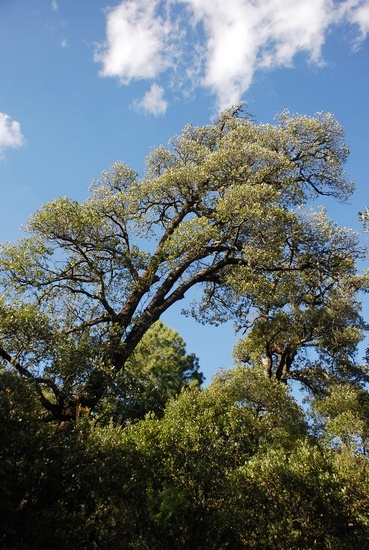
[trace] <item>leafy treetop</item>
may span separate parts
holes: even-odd
[[[346,181],[343,166],[348,153],[342,128],[329,113],[313,117],[281,115],[276,125],[254,123],[236,107],[222,113],[216,122],[202,127],[187,126],[166,148],[160,146],[148,156],[146,172],[141,178],[125,164],[117,163],[92,184],[90,197],[82,203],[66,198],[52,200],[32,216],[27,227],[28,235],[15,245],[6,244],[1,248],[0,267],[2,291],[0,307],[0,355],[5,362],[35,383],[44,407],[58,420],[76,419],[79,410],[93,412],[132,356],[145,334],[167,309],[183,298],[191,287],[202,286],[204,300],[197,311],[203,321],[221,322],[230,316],[242,322],[253,306],[261,311],[267,334],[261,354],[268,361],[279,340],[270,341],[269,321],[281,326],[280,335],[294,338],[289,327],[296,316],[298,339],[323,339],[320,328],[313,332],[313,318],[308,319],[306,329],[302,318],[321,300],[326,301],[345,284],[349,291],[349,307],[344,312],[343,323],[354,317],[354,335],[347,335],[348,347],[360,337],[360,323],[351,298],[362,283],[356,276],[354,263],[359,253],[355,237],[343,230],[334,238],[332,223],[322,214],[319,220],[305,214],[309,200],[319,195],[329,195],[344,201],[350,194],[353,186]],[[294,304],[288,298],[296,295]],[[254,341],[260,339],[254,330]]]

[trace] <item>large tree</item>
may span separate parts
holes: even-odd
[[[122,373],[144,335],[168,308],[183,299],[189,289],[198,285],[205,291],[198,315],[217,323],[230,316],[243,315],[255,305],[255,293],[246,285],[242,289],[234,281],[265,281],[282,280],[291,287],[283,291],[287,301],[303,279],[305,287],[310,273],[314,284],[327,277],[334,289],[341,279],[338,263],[343,256],[348,267],[348,277],[355,276],[354,262],[359,253],[356,240],[341,232],[339,244],[329,232],[323,235],[318,222],[305,216],[309,200],[321,194],[344,200],[350,195],[353,186],[346,181],[343,166],[348,153],[341,126],[328,113],[314,117],[281,115],[277,125],[256,124],[248,117],[243,117],[239,107],[224,112],[215,123],[201,127],[186,126],[182,133],[171,141],[168,148],[159,147],[148,156],[146,172],[140,177],[126,165],[117,163],[92,184],[90,197],[82,203],[66,198],[51,201],[32,216],[27,227],[28,235],[15,245],[3,245],[1,252],[0,355],[7,364],[34,383],[44,407],[57,421],[74,420],[83,412],[90,413],[97,409],[108,389]],[[305,308],[319,298],[312,292],[309,298],[298,298]],[[318,251],[311,244],[315,235],[324,240]],[[344,322],[351,323],[350,315],[346,315]],[[354,311],[354,328],[357,324],[357,315]],[[331,249],[335,261],[329,262]]]

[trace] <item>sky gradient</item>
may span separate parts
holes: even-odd
[[[344,127],[351,153],[347,168],[348,178],[356,183],[356,192],[348,204],[339,206],[332,201],[324,203],[330,215],[341,224],[362,231],[357,213],[369,204],[369,0],[165,0],[131,0],[106,2],[102,0],[0,0],[0,187],[1,197],[0,242],[21,237],[20,226],[44,203],[61,195],[83,200],[87,197],[89,183],[117,160],[122,160],[142,174],[146,154],[155,146],[165,144],[189,122],[198,125],[207,124],[224,108],[242,100],[257,122],[273,122],[274,115],[284,110],[312,115],[316,112],[332,112]],[[232,347],[235,341],[231,325],[219,328],[201,326],[181,316],[179,306],[163,319],[184,336],[188,351],[196,353],[207,379],[221,366],[231,366]]]

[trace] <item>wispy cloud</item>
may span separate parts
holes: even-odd
[[[141,100],[135,101],[133,105],[136,110],[144,112],[158,116],[165,114],[168,104],[168,103],[164,98],[164,90],[160,85],[153,83],[149,91],[145,94]]]
[[[58,11],[58,5],[56,0],[52,0],[51,5],[51,9],[54,11]]]
[[[358,26],[360,30],[360,34],[357,39],[359,41],[365,38],[369,31],[369,2],[366,0],[347,0],[341,4],[337,11],[339,19],[346,19],[349,23],[354,24]]]
[[[226,0],[140,0],[126,0],[107,12],[106,41],[95,54],[95,60],[102,63],[101,76],[118,77],[122,83],[127,84],[136,79],[159,79],[164,72],[189,75],[189,85],[194,83],[208,89],[215,95],[218,108],[221,109],[239,101],[251,85],[256,71],[292,65],[295,55],[304,51],[308,61],[316,64],[323,63],[322,50],[328,31],[335,25],[355,25],[357,41],[363,40],[369,32],[369,0]],[[153,87],[148,94],[154,94]],[[194,76],[194,66],[198,70]]]
[[[0,113],[0,159],[4,158],[5,151],[9,149],[22,147],[26,143],[23,135],[22,135],[19,122],[12,120],[10,116],[4,113]]]

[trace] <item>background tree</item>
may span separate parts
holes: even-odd
[[[0,355],[9,366],[36,383],[42,404],[58,422],[73,420],[96,409],[108,390],[112,387],[145,334],[167,309],[183,298],[190,288],[200,284],[205,290],[203,311],[218,322],[224,319],[222,306],[234,292],[232,282],[239,270],[249,279],[281,274],[301,277],[305,271],[328,274],[327,254],[315,256],[305,245],[305,254],[296,254],[298,236],[313,232],[302,208],[314,196],[329,195],[344,200],[353,189],[346,181],[342,166],[348,154],[341,127],[330,114],[311,117],[282,114],[277,125],[255,124],[236,107],[223,113],[215,123],[199,128],[189,126],[171,141],[169,148],[159,147],[148,156],[146,173],[139,179],[135,172],[123,164],[116,164],[92,185],[90,198],[82,203],[65,198],[54,200],[39,210],[28,223],[28,235],[15,245],[3,245],[1,253],[2,300],[0,314]],[[227,316],[253,305],[253,294],[246,289]],[[356,242],[345,239],[345,255],[350,266],[357,255]],[[335,244],[327,234],[326,251]]]
[[[263,373],[243,366],[229,371],[221,372],[203,392],[189,391],[170,402],[162,419],[149,418],[132,428],[132,434],[142,458],[147,486],[146,501],[151,531],[159,542],[158,548],[186,548],[213,549],[229,547],[237,549],[260,549],[361,548],[368,536],[367,512],[369,500],[367,485],[369,471],[367,459],[347,453],[342,457],[308,435],[309,430],[303,414],[285,385],[265,377]]]
[[[132,355],[115,379],[113,386],[108,388],[107,396],[102,401],[96,414],[100,417],[103,413],[105,419],[122,423],[143,418],[147,413],[152,412],[157,416],[161,416],[168,401],[189,386],[200,386],[203,381],[203,376],[199,369],[198,360],[194,354],[186,354],[185,343],[176,331],[164,325],[161,321],[157,321],[145,334]]]

